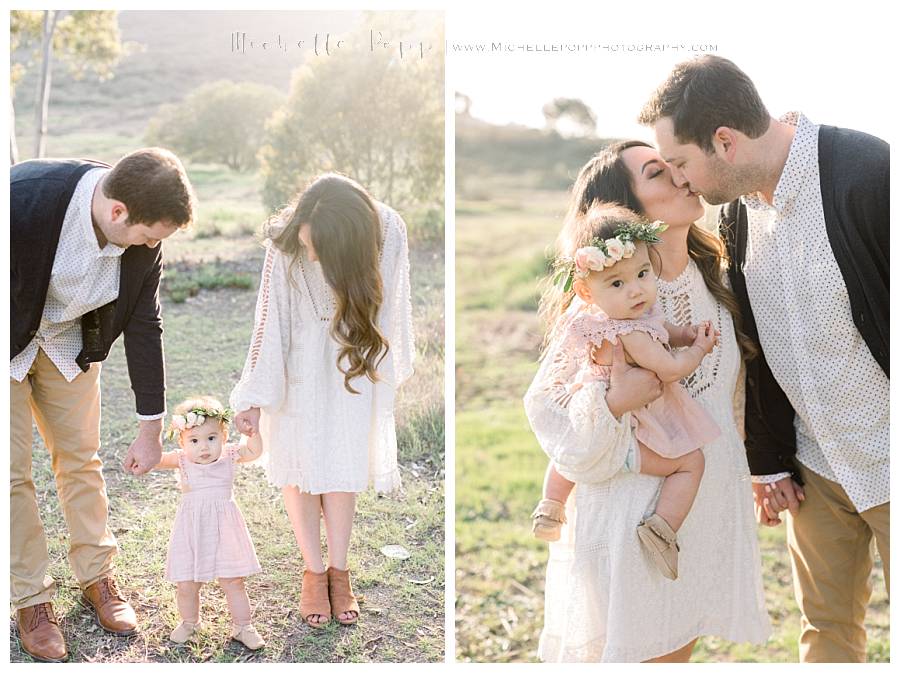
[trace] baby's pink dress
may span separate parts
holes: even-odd
[[[632,422],[635,438],[660,456],[674,459],[713,441],[721,434],[717,425],[706,411],[696,402],[679,382],[664,383],[662,395],[647,406],[632,412]],[[641,318],[629,320],[611,319],[596,307],[590,306],[574,317],[566,328],[564,348],[582,364],[576,379],[568,388],[573,393],[582,385],[591,380],[609,380],[612,366],[595,364],[591,357],[592,348],[601,346],[602,342],[635,331],[644,331],[668,348],[669,337],[665,325],[665,317],[655,304]]]
[[[239,457],[237,445],[229,444],[224,446],[219,459],[209,465],[189,462],[182,451],[178,452],[182,498],[177,511],[169,545],[165,577],[172,582],[186,581],[207,582],[217,578],[245,577],[261,570],[245,521],[234,498],[232,489],[236,462]]]

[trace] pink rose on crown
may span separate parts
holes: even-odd
[[[602,251],[595,247],[585,247],[580,249],[576,252],[575,261],[576,267],[582,275],[586,275],[591,271],[598,271],[604,269],[606,258]]]
[[[607,251],[607,255],[615,261],[619,261],[623,258],[625,251],[625,247],[622,241],[617,238],[610,238],[605,241]]]
[[[623,258],[628,258],[632,257],[636,249],[634,243],[631,241],[626,241],[623,246],[624,247]]]

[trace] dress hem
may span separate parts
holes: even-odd
[[[542,634],[540,639],[537,654],[542,663],[635,663],[642,662],[674,652],[683,647],[693,640],[703,637],[715,637],[734,643],[766,644],[771,636],[771,628],[763,629],[765,635],[759,634],[753,637],[739,636],[727,629],[704,626],[694,629],[695,635],[686,635],[672,640],[681,644],[648,650],[646,654],[642,653],[637,657],[626,658],[616,655],[612,658],[607,658],[605,650],[599,659],[560,659],[558,651],[556,657],[545,659],[541,652],[548,647],[545,643],[545,638]],[[596,639],[576,649],[587,649],[592,643],[603,639]],[[558,637],[551,638],[558,641]]]
[[[261,566],[244,574],[228,574],[230,575],[215,574],[211,576],[203,576],[201,579],[196,576],[190,577],[186,577],[175,579],[167,575],[165,578],[167,581],[176,583],[181,582],[193,582],[202,583],[211,582],[220,579],[227,579],[237,577],[245,578],[262,572]]]
[[[303,493],[314,495],[320,495],[328,493],[341,492],[362,493],[372,488],[378,493],[391,493],[399,489],[402,483],[399,469],[396,469],[384,476],[380,476],[376,479],[369,479],[363,486],[358,482],[339,484],[325,488],[319,488],[313,487],[303,473],[299,471],[291,471],[286,474],[278,475],[282,478],[274,479],[271,474],[267,475],[270,486],[281,488],[288,486],[296,486]]]

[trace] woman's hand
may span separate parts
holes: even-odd
[[[255,436],[259,431],[259,427],[260,409],[256,407],[252,407],[249,409],[238,413],[235,418],[235,427],[240,433],[251,437]]]
[[[662,383],[654,372],[638,367],[632,367],[626,362],[624,350],[621,340],[617,339],[613,344],[613,349],[609,388],[606,395],[606,400],[610,413],[618,419],[625,412],[641,408],[658,398],[662,393]]]

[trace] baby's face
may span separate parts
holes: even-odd
[[[650,262],[648,246],[642,242],[636,244],[635,253],[629,258],[624,258],[612,265],[600,271],[592,271],[588,277],[580,281],[584,284],[580,295],[582,299],[596,305],[609,317],[615,319],[634,319],[640,317],[655,303],[657,293],[656,278]]]
[[[208,418],[203,424],[185,430],[181,433],[179,443],[187,458],[194,463],[205,464],[214,462],[220,457],[224,441],[224,433],[218,419]]]

